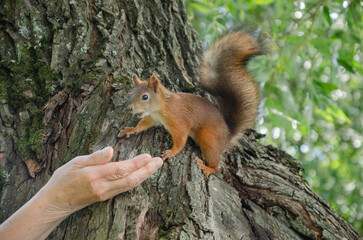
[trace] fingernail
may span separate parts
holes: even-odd
[[[152,160],[154,160],[154,164],[159,168],[163,165],[163,160],[161,158],[157,157]]]
[[[101,153],[102,153],[103,156],[104,154],[105,158],[108,154],[110,149],[110,146],[109,146],[105,148],[104,148]]]

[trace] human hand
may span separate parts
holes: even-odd
[[[90,155],[76,157],[55,171],[53,175],[46,185],[30,200],[9,218],[5,222],[0,225],[0,239],[45,239],[54,228],[70,214],[96,201],[102,201],[129,190],[135,187],[155,172],[164,162],[159,158],[152,158],[147,154],[139,155],[132,159],[119,162],[109,162],[113,154],[113,150],[111,146]]]
[[[111,146],[90,155],[76,157],[55,171],[52,177],[48,182],[41,190],[39,194],[45,198],[53,210],[53,216],[61,217],[65,217],[78,210],[94,202],[106,200],[118,194],[129,190],[135,187],[155,172],[158,168],[162,166],[163,162],[160,158],[153,158],[148,154],[139,155],[132,159],[119,162],[109,162],[113,154],[113,150]]]

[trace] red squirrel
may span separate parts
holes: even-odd
[[[135,128],[127,127],[118,133],[118,137],[127,136],[141,132],[160,124],[164,126],[172,136],[173,144],[172,149],[166,150],[162,155],[163,160],[173,157],[183,149],[189,135],[198,144],[206,162],[206,166],[197,156],[197,163],[204,173],[206,177],[217,172],[219,168],[220,155],[239,140],[245,130],[252,127],[257,112],[258,102],[258,86],[245,68],[246,62],[250,57],[260,54],[260,47],[256,40],[245,32],[232,32],[219,39],[216,43],[209,48],[203,60],[200,71],[202,84],[216,99],[220,107],[221,112],[209,101],[199,96],[187,93],[171,92],[163,86],[157,77],[153,75],[146,81],[142,81],[134,74],[133,81],[136,86],[132,94],[130,107],[135,114],[142,118]]]

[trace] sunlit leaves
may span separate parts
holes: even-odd
[[[254,0],[253,3],[259,5],[263,5],[272,3],[274,0]]]

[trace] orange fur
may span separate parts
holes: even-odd
[[[208,57],[204,58],[201,70],[202,83],[211,94],[215,96],[221,108],[222,113],[210,102],[202,97],[186,93],[172,93],[163,86],[154,74],[148,81],[142,81],[134,74],[133,79],[136,86],[133,93],[130,106],[134,112],[143,118],[135,128],[126,128],[119,133],[117,137],[128,136],[138,133],[158,124],[163,125],[171,134],[173,141],[173,147],[162,154],[163,159],[170,158],[179,153],[185,146],[188,136],[191,136],[200,147],[207,166],[197,157],[197,163],[204,173],[206,177],[217,172],[219,168],[219,156],[240,137],[244,130],[252,126],[257,112],[258,96],[257,85],[253,82],[251,77],[246,70],[243,64],[248,58],[259,53],[259,46],[252,37],[243,32],[234,32],[223,37],[208,50]]]

